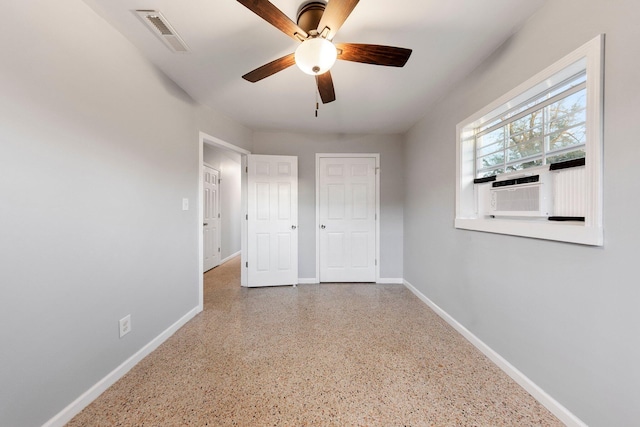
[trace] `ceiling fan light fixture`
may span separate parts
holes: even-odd
[[[311,75],[319,75],[328,71],[334,64],[337,58],[337,50],[333,43],[321,37],[316,37],[305,40],[295,51],[295,61],[298,67],[305,73]]]

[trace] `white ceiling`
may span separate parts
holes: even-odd
[[[406,131],[461,78],[470,72],[517,29],[525,20],[541,6],[544,0],[363,0],[356,7],[333,41],[390,45],[414,49],[405,68],[385,67],[338,60],[332,71],[337,101],[320,106],[318,118],[314,116],[316,97],[315,80],[294,66],[256,83],[248,83],[240,76],[264,64],[294,51],[297,43],[234,0],[84,0],[127,38],[152,62],[197,101],[227,115],[254,130],[281,130],[306,132],[357,133],[393,133]],[[137,9],[159,10],[188,45],[191,53],[183,54],[172,53],[132,12]],[[275,5],[294,21],[301,0],[271,0]]]

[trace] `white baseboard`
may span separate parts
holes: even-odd
[[[378,284],[403,284],[404,280],[401,278],[380,278],[375,282]],[[298,284],[318,284],[320,283],[318,279],[316,278],[299,278],[298,280]]]
[[[197,307],[195,307],[159,335],[90,388],[56,415],[45,423],[42,427],[62,427],[112,385],[121,378],[138,363],[158,347],[179,329],[202,310]]]
[[[232,259],[241,254],[241,251],[237,251],[236,253],[232,254],[225,258],[220,261],[220,264],[222,264]]]
[[[380,278],[375,282],[378,284],[403,284],[404,282],[405,281],[401,278]]]
[[[544,406],[559,419],[568,426],[573,427],[586,427],[588,426],[566,408],[554,399],[541,388],[476,336],[408,282],[404,279],[404,285],[416,295],[420,299],[479,350]]]

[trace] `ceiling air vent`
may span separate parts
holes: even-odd
[[[163,15],[159,11],[151,10],[136,10],[135,12],[153,33],[157,35],[173,52],[182,53],[188,52],[189,50],[185,43],[171,26]]]

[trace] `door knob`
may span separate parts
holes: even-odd
[[[204,223],[203,226],[208,226],[208,223]]]
[[[292,225],[291,228],[293,230],[295,230],[297,228],[296,225]]]
[[[325,229],[327,227],[323,224],[321,225],[320,226],[321,229]]]

